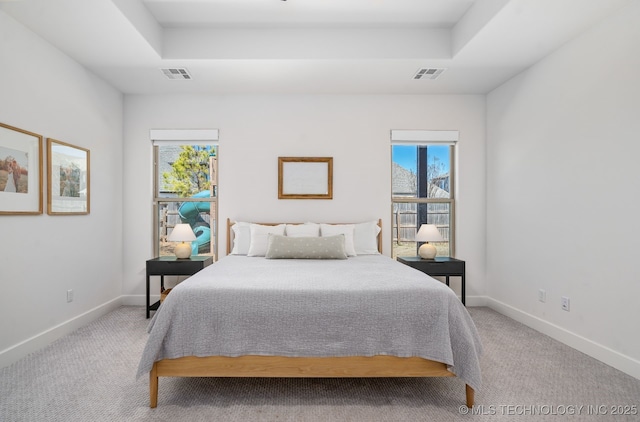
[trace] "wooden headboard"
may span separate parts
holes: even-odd
[[[230,228],[236,223],[228,218],[227,217],[226,242],[226,255],[230,254],[233,246],[232,239],[233,230]],[[377,236],[377,244],[378,252],[382,253],[382,220],[378,218],[378,225],[381,229]],[[302,223],[257,223],[255,224],[267,225],[290,224],[304,224]],[[327,223],[330,224],[350,224],[348,223]]]

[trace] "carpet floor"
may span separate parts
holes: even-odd
[[[401,421],[472,421],[619,420],[640,421],[640,381],[487,308],[468,308],[480,332],[485,351],[482,358],[483,386],[476,394],[476,405],[471,412],[464,405],[464,382],[455,378],[297,379],[197,378],[160,378],[158,408],[149,409],[148,378],[135,379],[138,362],[145,344],[147,321],[142,307],[123,306],[8,367],[0,369],[0,421],[65,421]]]

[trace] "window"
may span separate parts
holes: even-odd
[[[154,141],[154,183],[155,187],[154,202],[154,252],[156,256],[174,255],[174,243],[168,242],[167,238],[175,226],[180,223],[188,223],[196,234],[196,241],[192,242],[192,255],[212,255],[216,261],[217,249],[217,174],[218,146],[211,142],[206,143],[183,141]]]
[[[445,241],[433,243],[437,250],[437,256],[454,256],[454,250],[454,165],[455,146],[451,142],[441,143],[419,143],[415,142],[393,142],[392,147],[392,202],[393,256],[415,256],[420,245],[415,240],[415,235],[422,224],[435,224]]]

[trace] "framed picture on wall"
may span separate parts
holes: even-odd
[[[78,215],[89,214],[90,210],[90,150],[49,138],[47,142],[48,164],[48,205],[47,214],[52,215]]]
[[[333,186],[332,182],[333,162],[333,157],[278,157],[278,199],[332,199],[332,190]]]
[[[43,158],[42,150],[43,136],[5,124],[0,123],[0,214],[7,215],[30,215],[43,214],[42,162]]]

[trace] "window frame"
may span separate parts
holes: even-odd
[[[449,205],[449,257],[455,257],[456,234],[455,215],[455,204],[456,194],[455,190],[456,182],[456,169],[455,165],[456,159],[456,142],[419,141],[411,140],[410,142],[394,141],[392,135],[392,140],[390,148],[391,166],[393,169],[393,147],[399,145],[410,145],[418,147],[426,147],[445,144],[449,145],[449,198],[431,198],[409,197],[393,196],[393,170],[391,173],[391,202],[390,206],[391,216],[391,234],[390,238],[391,244],[391,252],[393,257],[394,245],[394,213],[394,204],[399,203],[432,204],[430,203],[445,203]]]
[[[215,130],[216,139],[190,139],[187,132],[184,140],[162,139],[157,133],[154,140],[154,132],[161,132],[152,130],[153,168],[153,204],[152,208],[153,216],[153,252],[156,257],[160,256],[159,210],[161,203],[203,202],[212,204],[213,211],[209,213],[211,219],[213,219],[213,224],[210,224],[212,246],[210,253],[213,257],[214,262],[218,260],[218,212],[219,206],[218,169],[219,153],[220,147],[217,138],[217,130]],[[211,182],[210,189],[214,195],[208,198],[176,198],[160,197],[159,174],[159,149],[160,145],[200,145],[215,146],[216,152],[216,162],[213,174],[214,178]]]

